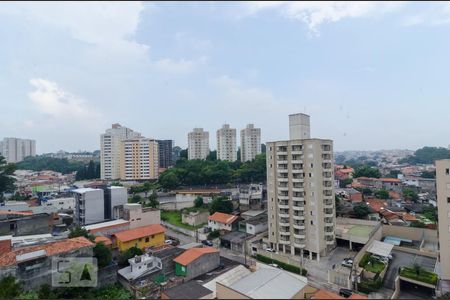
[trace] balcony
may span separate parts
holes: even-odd
[[[305,219],[305,218],[304,214],[295,214],[291,217],[295,220],[297,220],[301,221]]]
[[[305,248],[306,246],[304,242],[305,241],[298,240],[294,240],[294,246],[298,248]]]
[[[279,244],[286,245],[290,245],[291,243],[289,239],[288,240],[280,239],[279,240]]]
[[[324,232],[325,236],[334,236],[334,232],[332,231],[326,231]]]
[[[327,223],[323,224],[328,227],[334,226],[334,223],[330,222],[330,223],[325,222]]]
[[[303,164],[303,160],[299,158],[295,159],[292,159],[291,162],[293,164]]]
[[[305,230],[305,224],[303,223],[294,223],[293,226],[294,229],[303,230]]]
[[[277,198],[280,200],[289,200],[289,196],[287,195],[279,195],[281,194],[277,195]]]
[[[280,191],[284,191],[288,192],[289,188],[288,186],[278,186],[278,190]]]
[[[305,210],[304,206],[294,206],[291,208],[295,211],[304,211]]]
[[[292,190],[294,192],[304,192],[304,188],[302,187],[293,187]]]
[[[326,241],[326,245],[334,245],[335,244],[335,240],[334,239],[332,240],[328,240]]]
[[[283,202],[280,202],[278,206],[279,209],[289,209],[289,205],[287,202],[287,204]]]
[[[288,177],[277,177],[277,181],[280,182],[288,182],[289,181]]]
[[[301,239],[305,239],[306,237],[305,233],[295,234],[294,232],[294,238]]]
[[[303,155],[303,151],[301,150],[292,150],[291,153],[293,155],[301,155],[299,156]]]
[[[290,225],[289,221],[285,222],[287,221],[281,221],[280,219],[279,225],[282,226],[289,227]]]
[[[280,218],[289,218],[289,214],[284,212],[279,212],[278,215]]]

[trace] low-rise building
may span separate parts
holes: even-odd
[[[142,205],[138,203],[130,203],[124,205],[124,219],[130,222],[130,229],[133,229],[139,227],[155,224],[160,224],[161,220],[160,215],[160,211],[161,210],[149,207],[143,208],[142,209]]]
[[[15,236],[30,235],[52,233],[53,225],[58,217],[57,215],[43,213],[41,214],[34,214],[30,212],[24,212],[6,211],[0,210],[0,235],[11,235]]]
[[[182,276],[189,280],[198,276],[206,273],[219,267],[220,263],[220,251],[212,247],[207,247],[205,248],[193,248],[189,249],[184,252],[179,256],[174,259],[175,265],[175,275]]]
[[[154,225],[149,225],[115,233],[113,236],[115,238],[116,244],[120,251],[125,251],[133,247],[136,247],[144,250],[145,248],[156,247],[164,245],[166,228],[159,224],[152,224]]]
[[[208,222],[209,212],[207,211],[202,211],[198,211],[183,212],[182,215],[182,223],[187,224],[191,226],[198,226],[202,224],[204,224]]]
[[[146,275],[162,270],[162,262],[160,258],[152,256],[147,253],[140,256],[133,257],[128,260],[130,266],[128,266],[119,270],[118,269],[118,273],[128,281],[132,281]]]
[[[104,197],[104,193],[103,189],[82,188],[73,190],[73,192],[75,199],[74,224],[87,225],[104,221],[105,212]]]
[[[239,203],[241,211],[252,209],[261,209],[263,206],[264,192],[264,188],[262,184],[251,184],[244,187],[239,188]]]
[[[52,273],[58,271],[52,267],[52,257],[58,256],[67,257],[92,257],[94,244],[83,236],[75,238],[39,245],[14,249],[11,248],[11,241],[3,240],[0,255],[0,278],[11,275],[21,282],[23,286],[26,290],[39,288],[42,284],[51,285],[51,281]]]
[[[130,222],[126,220],[122,219],[121,219],[110,221],[98,223],[85,226],[84,227],[87,231],[95,236],[104,236],[109,237],[113,235],[115,233],[125,231],[130,229]]]
[[[232,231],[233,229],[237,227],[236,220],[237,222],[238,217],[233,215],[217,212],[214,213],[214,214],[208,217],[208,226],[211,230],[215,231],[216,230]]]

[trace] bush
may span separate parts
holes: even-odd
[[[260,261],[268,264],[272,264],[272,263],[276,264],[281,268],[287,271],[298,274],[305,276],[307,275],[307,270],[303,268],[301,269],[300,267],[288,264],[271,258],[258,254],[254,257]]]
[[[370,259],[371,255],[371,254],[366,252],[362,258],[361,259],[359,263],[359,267],[365,268],[364,267],[366,266]]]
[[[436,285],[436,284],[438,280],[438,275],[432,272],[429,272],[424,269],[420,266],[415,266],[417,267],[411,267],[413,268],[403,267],[400,272],[400,276],[406,277],[415,280],[431,284]]]
[[[376,292],[381,288],[382,284],[382,280],[378,275],[376,279],[367,279],[362,281],[357,285],[358,287],[358,291],[368,294],[372,292]]]
[[[207,237],[208,240],[212,240],[219,237],[220,236],[220,232],[217,230],[210,232]]]

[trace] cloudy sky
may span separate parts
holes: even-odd
[[[224,122],[239,130],[251,122],[262,129],[262,141],[287,139],[288,133],[288,114],[302,112],[311,114],[312,136],[334,139],[336,150],[416,149],[425,145],[447,146],[450,142],[450,3],[301,2],[179,3],[119,3],[9,3],[1,2],[0,10],[0,137],[10,136],[37,139],[38,154],[63,149],[71,151],[99,149],[99,135],[115,121],[140,132],[145,136],[161,139],[174,139],[176,144],[185,147],[187,143],[187,133],[194,127],[203,127],[210,132],[210,144],[215,147],[215,132]]]

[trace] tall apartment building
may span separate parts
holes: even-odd
[[[206,159],[210,152],[209,147],[209,132],[203,130],[203,128],[194,128],[193,131],[188,133],[188,160],[197,159]]]
[[[248,124],[245,129],[242,129],[240,133],[241,139],[240,158],[242,162],[250,161],[255,159],[256,155],[261,153],[261,128],[255,128],[253,124]]]
[[[8,163],[14,163],[22,161],[25,157],[32,156],[36,156],[36,144],[35,140],[15,138],[4,138],[0,143],[0,154],[5,158]]]
[[[217,159],[222,160],[230,161],[232,162],[237,160],[236,139],[236,129],[230,128],[230,124],[224,124],[221,129],[217,129]]]
[[[120,159],[121,155],[122,141],[128,139],[141,137],[141,134],[121,125],[116,123],[117,124],[112,124],[112,128],[107,129],[105,133],[101,135],[101,152],[100,156],[101,168],[101,179],[111,180],[120,178]]]
[[[436,187],[437,197],[438,219],[439,252],[439,257],[441,274],[441,280],[450,280],[450,162],[449,158],[444,160],[438,160],[435,162],[436,166]]]
[[[135,138],[123,140],[120,155],[120,178],[124,180],[142,180],[157,179],[159,166],[158,159],[159,155],[158,150],[158,142],[154,139],[139,137],[140,138]]]
[[[335,247],[335,215],[333,181],[333,140],[319,139],[311,139],[309,129],[309,116],[302,114],[289,115],[290,139],[286,141],[267,142],[267,187],[268,199],[269,233],[268,241],[273,249],[294,255],[309,255],[310,259],[319,259]]]
[[[159,167],[162,168],[168,168],[172,166],[173,166],[172,151],[173,145],[173,141],[171,140],[158,140],[159,162]]]

